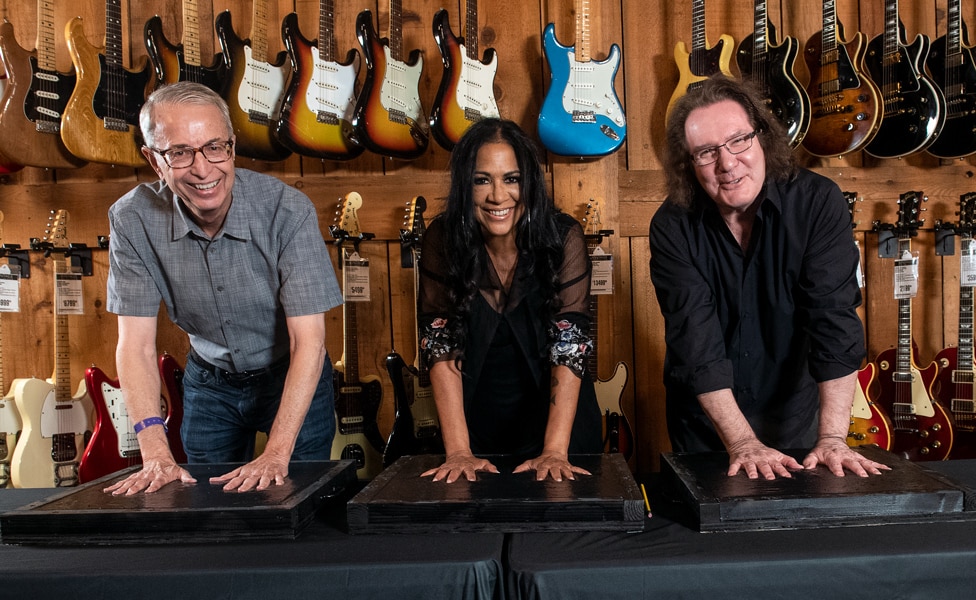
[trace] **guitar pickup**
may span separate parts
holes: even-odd
[[[964,413],[971,414],[976,413],[976,401],[969,399],[952,399],[951,404],[951,411],[954,413]]]
[[[894,416],[909,414],[913,415],[917,413],[916,412],[915,405],[911,403],[896,403],[898,402],[892,404],[892,412]]]

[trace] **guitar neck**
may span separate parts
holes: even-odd
[[[465,5],[465,23],[463,36],[464,36],[466,56],[473,61],[479,60],[479,39],[478,16],[478,7],[477,0],[466,0]]]
[[[37,4],[37,33],[36,44],[38,67],[42,70],[52,72],[57,71],[56,40],[54,25],[55,21],[55,9],[53,0],[39,0]]]
[[[837,52],[837,25],[835,0],[824,0],[823,5],[822,48],[821,65],[825,66],[833,63],[835,70],[838,59]]]
[[[912,357],[912,317],[911,308],[912,304],[910,298],[898,298],[898,315],[897,319],[898,327],[896,362],[894,377],[896,382],[911,382],[913,364]],[[898,243],[898,256],[901,257],[911,253],[911,246],[910,237],[902,236]]]
[[[68,316],[60,313],[59,308],[61,304],[59,300],[60,288],[59,276],[70,272],[66,261],[55,261],[55,290],[54,321],[54,343],[55,365],[54,377],[55,397],[58,402],[68,401],[72,398],[70,375],[70,352]]]
[[[973,372],[973,327],[974,299],[973,286],[960,285],[960,300],[958,328],[959,328],[956,372],[954,376],[957,382],[974,383]],[[974,243],[971,235],[965,235],[961,242],[962,256],[968,256],[968,251]],[[967,381],[960,381],[960,377],[965,377]],[[968,376],[958,375],[961,373],[968,373]]]
[[[317,48],[319,57],[322,61],[331,63],[336,61],[337,44],[334,34],[334,0],[320,0],[318,48]]]
[[[705,12],[705,5],[704,0],[693,0],[692,13],[692,52],[703,51],[706,49]]]
[[[258,61],[271,63],[268,47],[269,49],[267,30],[269,19],[270,9],[268,0],[253,0],[252,9],[252,19],[250,39],[250,44],[252,52],[252,56]]]
[[[767,0],[755,0],[754,5],[754,22],[753,45],[753,62],[755,66],[752,72],[764,74],[765,70],[757,66],[765,62],[767,55]]]
[[[947,29],[945,39],[945,67],[947,72],[962,62],[961,56],[962,52],[962,35],[961,0],[948,0],[947,11]]]
[[[575,0],[576,20],[575,57],[576,62],[588,62],[591,60],[590,47],[591,47],[589,18],[589,0]]]
[[[184,53],[184,61],[186,65],[197,67],[203,66],[199,27],[200,19],[200,12],[198,9],[199,0],[183,0],[182,10],[183,12],[183,36],[182,40]]]
[[[398,62],[404,62],[402,24],[402,0],[390,0],[390,21],[389,44],[391,57]]]
[[[343,351],[343,375],[346,386],[359,382],[358,335],[357,310],[357,302],[346,301],[343,305]]]
[[[885,24],[883,36],[884,43],[885,83],[889,83],[889,72],[893,65],[890,64],[894,57],[899,51],[899,31],[898,4],[897,0],[886,0],[885,5]]]

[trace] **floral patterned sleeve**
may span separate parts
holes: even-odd
[[[418,308],[418,323],[421,359],[428,365],[441,360],[453,360],[463,355],[464,346],[457,320],[458,316],[449,302],[448,287],[446,281],[447,263],[444,251],[442,222],[438,219],[434,219],[426,230],[422,240],[421,259],[420,265],[415,266],[419,271]]]
[[[561,309],[548,328],[550,363],[554,366],[562,365],[569,367],[578,377],[582,377],[586,367],[586,361],[592,350],[594,343],[590,336],[591,318],[590,272],[591,268],[587,249],[581,226],[575,222],[569,227],[564,245],[564,260],[559,272]]]

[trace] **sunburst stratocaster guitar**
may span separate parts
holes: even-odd
[[[675,46],[674,57],[679,73],[679,80],[667,107],[667,114],[670,114],[673,104],[690,90],[698,86],[709,77],[720,73],[732,77],[730,67],[734,46],[734,39],[728,34],[721,34],[718,41],[713,47],[707,47],[705,20],[705,0],[692,0],[692,47],[690,52],[685,42],[679,41]]]
[[[386,358],[387,369],[393,384],[395,407],[395,418],[383,457],[384,466],[388,466],[402,456],[422,454],[443,454],[444,450],[428,367],[420,357],[418,338],[413,347],[416,352],[415,365],[408,365],[401,355],[394,350]],[[425,228],[423,213],[426,208],[426,199],[422,196],[417,196],[409,203],[403,229],[400,230],[402,263],[405,268],[412,267],[414,276],[414,307],[419,286],[419,264],[421,244]]]
[[[880,92],[874,82],[861,70],[864,51],[864,33],[856,32],[848,42],[843,41],[844,30],[836,15],[836,0],[822,0],[823,29],[810,37],[805,46],[804,58],[811,75],[807,89],[811,102],[811,123],[801,145],[811,154],[823,157],[837,157],[861,149],[873,139],[881,122],[882,107]]]
[[[801,142],[809,127],[810,119],[810,101],[807,93],[798,80],[793,71],[800,44],[796,38],[787,36],[777,45],[775,28],[767,15],[767,0],[754,0],[754,32],[742,41],[736,54],[736,60],[743,77],[755,83],[766,102],[766,106],[783,125],[786,130],[790,145],[794,147]]]
[[[182,81],[188,81],[202,84],[218,93],[222,91],[227,79],[227,67],[222,54],[216,54],[207,66],[203,63],[202,43],[200,23],[210,24],[211,16],[209,8],[201,11],[201,0],[182,0],[182,42],[178,45],[174,45],[167,40],[163,31],[162,19],[156,15],[147,21],[144,30],[144,39],[148,55],[153,67],[157,86]]]
[[[11,458],[15,448],[16,442],[21,432],[22,422],[19,413],[16,408],[14,399],[13,386],[9,394],[4,395],[7,389],[4,377],[2,353],[3,344],[2,329],[2,311],[0,311],[0,489],[11,486],[10,473]],[[0,240],[2,237],[3,213],[0,211]],[[13,383],[19,386],[19,379]]]
[[[271,63],[268,35],[271,6],[270,0],[252,0],[252,14],[250,38],[244,41],[234,32],[230,10],[218,14],[215,24],[218,38],[230,71],[223,95],[229,106],[234,132],[237,138],[235,149],[239,155],[261,160],[282,160],[290,155],[291,151],[281,145],[273,134],[291,67],[287,60],[287,51],[281,51]]]
[[[76,81],[75,72],[62,73],[57,70],[54,21],[54,0],[38,0],[37,5],[37,34],[35,51],[26,51],[17,44],[12,23],[5,20],[0,26],[0,53],[6,72],[7,79],[0,102],[0,155],[25,165],[46,168],[72,168],[82,166],[85,162],[70,153],[61,139],[61,118]]]
[[[71,393],[70,369],[69,327],[67,314],[59,314],[60,282],[58,276],[70,272],[68,260],[54,260],[55,285],[54,330],[54,347],[55,369],[51,380],[23,379],[14,389],[15,403],[22,419],[23,429],[11,459],[11,479],[15,488],[44,488],[76,486],[79,482],[79,464],[90,430],[89,416],[91,401],[86,392],[85,382],[81,381],[73,397]],[[57,248],[59,239],[64,241],[67,216],[64,211],[59,211],[53,227],[53,243]]]
[[[898,18],[898,0],[885,0],[885,30],[868,44],[865,63],[871,77],[880,88],[884,104],[884,111],[877,134],[865,147],[866,152],[880,158],[898,158],[923,150],[932,144],[943,128],[947,116],[944,96],[924,72],[924,64],[931,43],[927,36],[918,34],[910,47],[905,42],[905,31]]]
[[[301,36],[297,13],[287,14],[282,25],[282,36],[292,65],[292,76],[282,104],[281,115],[273,130],[279,142],[288,149],[304,156],[332,160],[347,160],[359,156],[366,148],[354,142],[352,121],[357,97],[357,80],[361,63],[360,55],[356,49],[349,49],[344,62],[338,62],[334,25],[334,0],[320,0],[319,37],[314,43]]]
[[[910,460],[944,460],[949,456],[953,443],[953,433],[949,416],[939,402],[931,396],[930,390],[939,366],[934,362],[920,370],[915,361],[915,351],[912,335],[911,298],[907,291],[896,288],[898,307],[898,332],[897,347],[881,352],[875,362],[879,370],[878,379],[880,390],[876,400],[891,420],[893,435],[891,451]],[[912,259],[911,240],[922,222],[918,218],[922,196],[921,192],[908,192],[899,197],[898,221],[893,228],[898,240],[898,259],[910,263]]]
[[[563,46],[556,40],[554,23],[548,23],[543,34],[543,46],[552,77],[538,119],[539,138],[547,149],[558,155],[585,157],[606,155],[615,151],[623,144],[626,136],[626,117],[614,87],[614,79],[622,56],[618,44],[612,44],[609,56],[602,62],[592,60],[590,49],[589,0],[575,0],[576,24],[575,46]]]
[[[357,35],[368,67],[365,82],[357,101],[353,122],[357,142],[377,154],[403,159],[417,158],[425,152],[429,143],[429,124],[418,93],[424,58],[418,49],[411,51],[408,59],[404,59],[402,16],[402,0],[390,0],[390,21],[389,38],[380,38],[374,26],[371,12],[365,9],[357,17]]]
[[[946,119],[944,127],[926,151],[940,158],[959,158],[976,152],[976,65],[972,52],[972,46],[968,45],[968,34],[966,25],[961,16],[961,0],[948,0],[946,34],[933,42],[926,61],[927,69],[933,81],[942,92],[946,102]]]
[[[433,22],[433,34],[441,53],[444,70],[430,116],[431,131],[438,143],[450,151],[470,125],[485,117],[500,117],[493,87],[498,64],[497,56],[493,48],[486,48],[483,59],[479,56],[478,0],[464,0],[465,16],[463,37],[459,38],[453,35],[447,9],[441,9],[435,14]]]
[[[75,156],[89,161],[116,165],[137,167],[147,165],[140,149],[138,130],[138,114],[151,87],[152,69],[147,57],[141,57],[134,71],[123,66],[123,48],[121,0],[106,0],[106,25],[104,53],[89,43],[85,35],[82,17],[75,17],[66,26],[65,37],[77,77],[76,84],[63,113],[61,135],[67,149]]]
[[[331,455],[334,460],[351,459],[356,461],[358,480],[370,480],[382,470],[382,457],[385,444],[379,431],[376,419],[382,398],[382,384],[378,377],[372,375],[361,377],[359,373],[359,357],[357,323],[357,302],[347,300],[343,305],[343,353],[340,361],[336,362],[334,377],[337,430],[333,443]],[[357,254],[360,242],[373,236],[361,232],[356,211],[362,206],[362,198],[357,192],[351,192],[345,196],[340,205],[337,223],[329,228],[338,245],[340,263],[345,284],[348,270],[344,245],[348,242]]]

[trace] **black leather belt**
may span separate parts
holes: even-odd
[[[270,375],[278,373],[282,368],[286,368],[290,361],[290,356],[286,355],[282,358],[277,360],[268,367],[238,372],[232,372],[213,365],[201,358],[195,351],[191,350],[190,356],[196,363],[213,376],[218,376],[222,378],[230,384],[239,387],[248,384],[256,384],[262,381]]]

